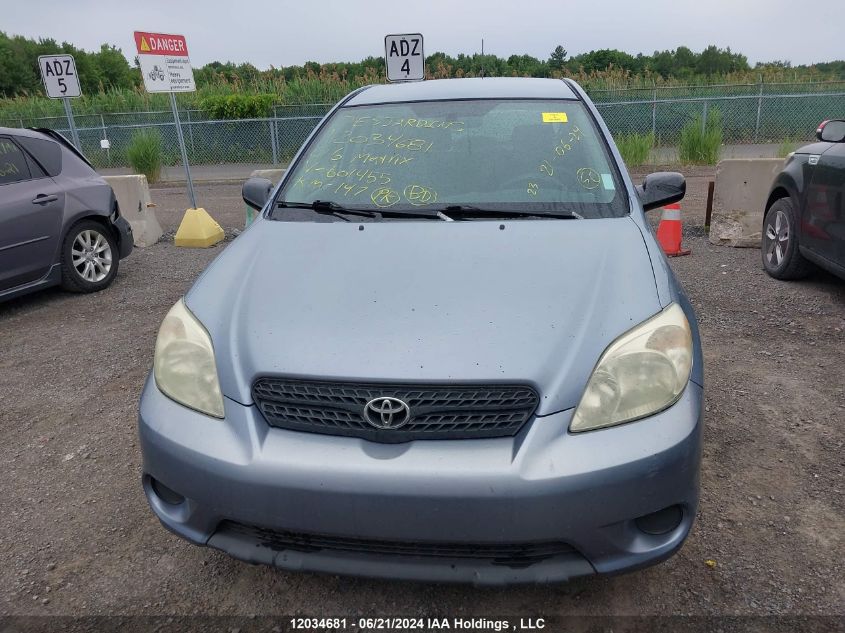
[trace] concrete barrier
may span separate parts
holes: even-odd
[[[773,180],[783,167],[785,161],[779,157],[770,159],[730,159],[719,162],[716,169],[713,208],[710,229],[709,239],[712,244],[739,247],[760,247],[763,218],[766,203]]]
[[[250,177],[260,177],[269,179],[275,186],[279,182],[286,170],[284,169],[259,169],[251,172]]]
[[[147,180],[144,175],[125,175],[123,176],[104,176],[106,181],[112,188],[117,198],[121,213],[129,222],[132,227],[134,239],[134,245],[138,247],[145,247],[156,243],[162,234],[162,230],[157,220],[154,210],[155,206],[151,200]]]

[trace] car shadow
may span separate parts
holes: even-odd
[[[32,310],[47,306],[62,298],[71,296],[71,293],[65,292],[59,286],[54,286],[11,299],[0,301],[0,319],[12,316],[23,310]]]
[[[836,297],[841,301],[845,302],[845,280],[844,280],[829,272],[820,268],[815,267],[812,273],[805,279],[797,283],[804,283],[820,291],[830,293],[832,297]]]

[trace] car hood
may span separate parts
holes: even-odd
[[[330,223],[258,221],[218,257],[186,296],[186,304],[207,328],[213,340],[222,390],[227,397],[251,405],[251,385],[259,375],[277,375],[334,380],[407,382],[530,383],[541,395],[540,415],[575,407],[600,354],[616,337],[661,310],[651,263],[640,230],[630,217],[614,219],[588,220],[435,222],[411,221]]]
[[[821,142],[815,142],[801,147],[795,150],[795,154],[810,154],[808,155],[816,154],[821,155],[834,146],[834,143],[819,141]]]

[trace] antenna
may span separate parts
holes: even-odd
[[[483,68],[484,60],[484,40],[482,37],[481,44],[481,54],[482,58],[481,63],[481,78],[484,78],[484,66]]]

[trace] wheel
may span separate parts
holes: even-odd
[[[791,198],[781,198],[772,205],[767,212],[763,223],[762,250],[763,269],[774,278],[786,280],[804,277],[811,271],[812,264],[803,257],[798,248],[797,220]]]
[[[62,269],[62,285],[65,290],[83,293],[97,292],[109,286],[117,273],[119,261],[117,243],[111,231],[98,222],[87,220],[83,220],[72,227],[63,240],[61,261]]]

